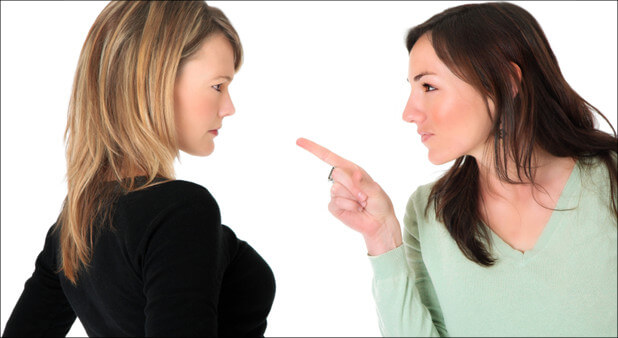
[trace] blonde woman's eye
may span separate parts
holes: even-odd
[[[436,88],[429,84],[425,83],[422,85],[425,89],[425,92],[428,92],[436,90]]]
[[[213,85],[212,88],[216,90],[218,92],[222,91],[221,90],[221,84],[215,84],[217,85]]]

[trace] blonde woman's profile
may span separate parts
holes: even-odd
[[[89,336],[263,336],[275,293],[275,280],[270,267],[254,249],[236,236],[230,228],[222,224],[218,204],[206,188],[191,182],[174,179],[173,162],[180,150],[196,156],[209,156],[214,150],[214,142],[225,118],[235,113],[228,87],[242,64],[242,47],[237,33],[223,12],[200,1],[112,1],[103,10],[92,25],[82,49],[75,74],[66,129],[67,195],[56,223],[49,229],[43,249],[37,258],[35,268],[6,325],[3,336],[64,336],[78,316]]]

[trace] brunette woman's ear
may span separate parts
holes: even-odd
[[[512,78],[512,83],[513,92],[512,94],[514,98],[518,93],[518,89],[520,86],[522,78],[522,75],[521,70],[518,64],[512,61],[510,63],[515,72],[517,76],[517,78]]]

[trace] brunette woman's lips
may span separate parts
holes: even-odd
[[[209,133],[213,134],[215,136],[219,135],[218,134],[218,130],[210,130]]]
[[[424,143],[425,142],[432,136],[434,135],[430,133],[426,133],[422,132],[421,134],[420,132],[421,137],[421,141]]]

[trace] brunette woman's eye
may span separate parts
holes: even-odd
[[[425,92],[428,92],[436,90],[436,88],[429,84],[425,83],[422,85],[425,89]]]
[[[217,85],[213,85],[212,88],[216,90],[218,92],[222,91],[221,90],[221,84],[215,84]]]

